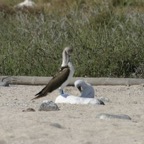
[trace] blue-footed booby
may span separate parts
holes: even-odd
[[[62,63],[60,71],[54,76],[53,77],[49,82],[40,92],[35,95],[36,97],[32,99],[35,99],[43,97],[55,90],[59,88],[59,90],[60,94],[64,94],[63,89],[68,85],[70,80],[73,76],[74,72],[74,68],[71,62],[71,61],[70,57],[73,51],[74,50],[70,47],[66,47],[63,51],[62,56]]]
[[[77,89],[78,87],[78,91],[79,90],[81,94],[80,97],[89,98],[94,98],[95,97],[95,93],[94,89],[90,84],[85,82],[86,81],[81,80],[77,80],[77,82],[76,80],[74,84]]]
[[[99,105],[105,105],[103,101],[100,100],[95,97],[95,93],[94,89],[90,84],[85,82],[86,81],[80,80],[76,80],[74,84],[77,89],[78,87],[78,89],[80,92],[81,93],[80,96],[77,96],[66,94],[59,95],[55,100],[55,103],[62,103],[77,104],[91,104],[96,105],[94,104]]]

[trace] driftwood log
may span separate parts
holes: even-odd
[[[79,77],[75,77],[70,81],[69,86],[73,86],[75,81],[79,79],[84,80],[89,83],[93,85],[143,85],[144,83],[144,79],[134,78],[89,78]],[[0,81],[6,81],[10,84],[21,85],[45,85],[49,82],[52,77],[45,77],[29,76],[0,76]]]

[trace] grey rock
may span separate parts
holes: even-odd
[[[55,103],[52,101],[45,100],[45,102],[44,100],[40,106],[39,111],[55,111],[59,110],[59,108],[56,103]]]
[[[3,86],[8,87],[9,85],[10,84],[6,81],[0,81],[0,86]]]
[[[131,119],[128,115],[122,114],[117,115],[113,114],[112,114],[100,113],[102,114],[98,114],[96,117],[100,119],[107,119],[105,120],[114,119],[120,119],[127,120],[131,120]]]
[[[0,82],[0,86],[3,86],[8,87],[10,82],[9,78],[11,77],[8,76],[3,78],[2,78]]]
[[[8,86],[6,87],[11,86],[9,85],[17,81],[17,79],[13,77],[9,76],[5,77],[3,77],[0,81],[0,86],[6,86],[4,87]]]

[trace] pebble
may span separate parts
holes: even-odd
[[[65,128],[63,126],[58,123],[51,123],[50,125],[57,128],[61,129]]]
[[[117,115],[113,114],[112,114],[100,113],[102,114],[98,114],[96,117],[100,119],[107,119],[105,120],[114,119],[120,119],[127,120],[131,120],[131,119],[128,115],[122,114]]]
[[[109,98],[105,97],[100,97],[99,100],[102,100],[104,102],[110,102]]]
[[[32,108],[26,108],[28,109],[21,111],[24,112],[34,112],[36,111]]]
[[[40,106],[39,111],[58,111],[59,109],[59,108],[56,103],[55,103],[52,101],[45,100],[45,102],[44,100]]]
[[[105,103],[101,100],[99,98],[99,104],[101,105],[105,105]]]

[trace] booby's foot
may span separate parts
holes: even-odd
[[[61,95],[61,96],[66,98],[66,97],[70,95],[66,93],[62,94]]]
[[[65,93],[64,92],[62,89],[59,89],[59,91],[60,95],[66,98],[69,94]]]

